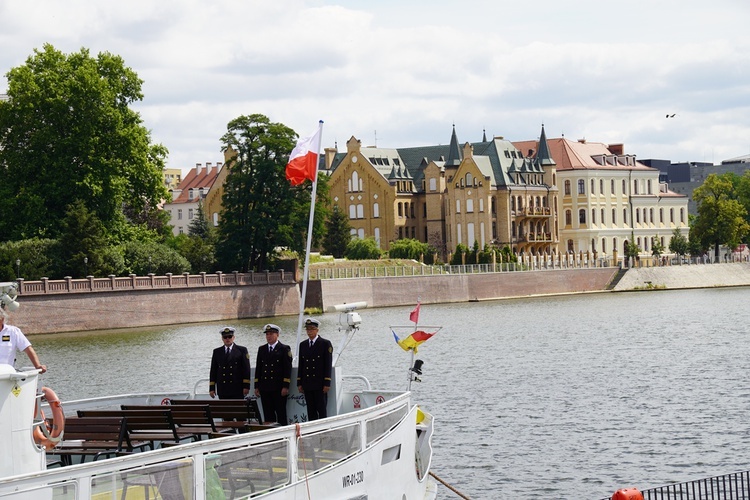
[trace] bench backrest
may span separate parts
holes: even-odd
[[[76,440],[87,441],[93,441],[112,442],[112,448],[120,451],[125,447],[128,451],[132,449],[125,423],[125,417],[112,417],[98,418],[92,417],[70,417],[66,419],[65,430],[63,436],[63,442]]]
[[[196,405],[165,406],[161,405],[121,405],[121,410],[132,411],[154,411],[152,410],[162,411],[167,410],[171,412],[173,421],[178,427],[185,426],[205,426],[209,428],[211,432],[216,432],[216,430],[209,406],[196,404]]]
[[[164,431],[170,433],[176,441],[180,439],[170,409],[155,409],[153,410],[78,410],[79,417],[92,417],[96,418],[109,417],[124,417],[127,430],[131,433],[144,432]]]
[[[208,404],[212,417],[227,420],[235,420],[260,421],[260,415],[257,400],[252,398],[248,399],[210,399],[206,400],[202,399],[184,400],[172,399],[170,406],[175,407],[180,406],[200,404]]]

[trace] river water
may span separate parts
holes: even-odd
[[[418,358],[424,360],[422,382],[411,386],[416,400],[435,415],[433,472],[470,498],[555,499],[601,499],[626,486],[643,488],[749,469],[750,345],[747,335],[749,290],[745,288],[594,294],[422,306],[420,325],[443,325],[439,333],[419,348]],[[196,381],[207,377],[212,349],[221,344],[218,332],[222,322],[138,330],[32,336],[32,342],[49,370],[42,380],[64,400],[118,393],[192,388]],[[361,310],[362,328],[339,360],[346,372],[366,375],[376,387],[405,388],[409,355],[396,345],[389,327],[393,325],[409,325],[410,307]],[[268,319],[228,322],[237,328],[237,343],[251,347],[251,353],[265,340],[260,328]],[[338,343],[337,314],[322,314],[321,335]],[[297,317],[273,318],[282,328],[282,342],[295,343]],[[441,486],[439,498],[454,498],[451,492]]]

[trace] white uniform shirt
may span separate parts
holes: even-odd
[[[16,351],[22,351],[29,347],[31,344],[18,327],[5,324],[2,330],[0,330],[0,364],[7,364],[13,366],[16,355]]]

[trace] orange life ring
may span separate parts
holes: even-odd
[[[41,390],[44,397],[47,401],[52,412],[52,424],[48,425],[40,404],[36,406],[35,418],[41,416],[41,424],[36,426],[33,433],[34,440],[38,445],[42,446],[47,450],[53,449],[62,439],[64,431],[65,421],[65,417],[60,400],[52,389],[47,387],[42,387]]]

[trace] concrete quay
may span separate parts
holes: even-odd
[[[746,262],[739,263],[697,264],[676,265],[660,267],[646,267],[629,269],[620,280],[613,289],[617,291],[623,291],[650,288],[680,289],[742,286],[750,286],[750,263]]]

